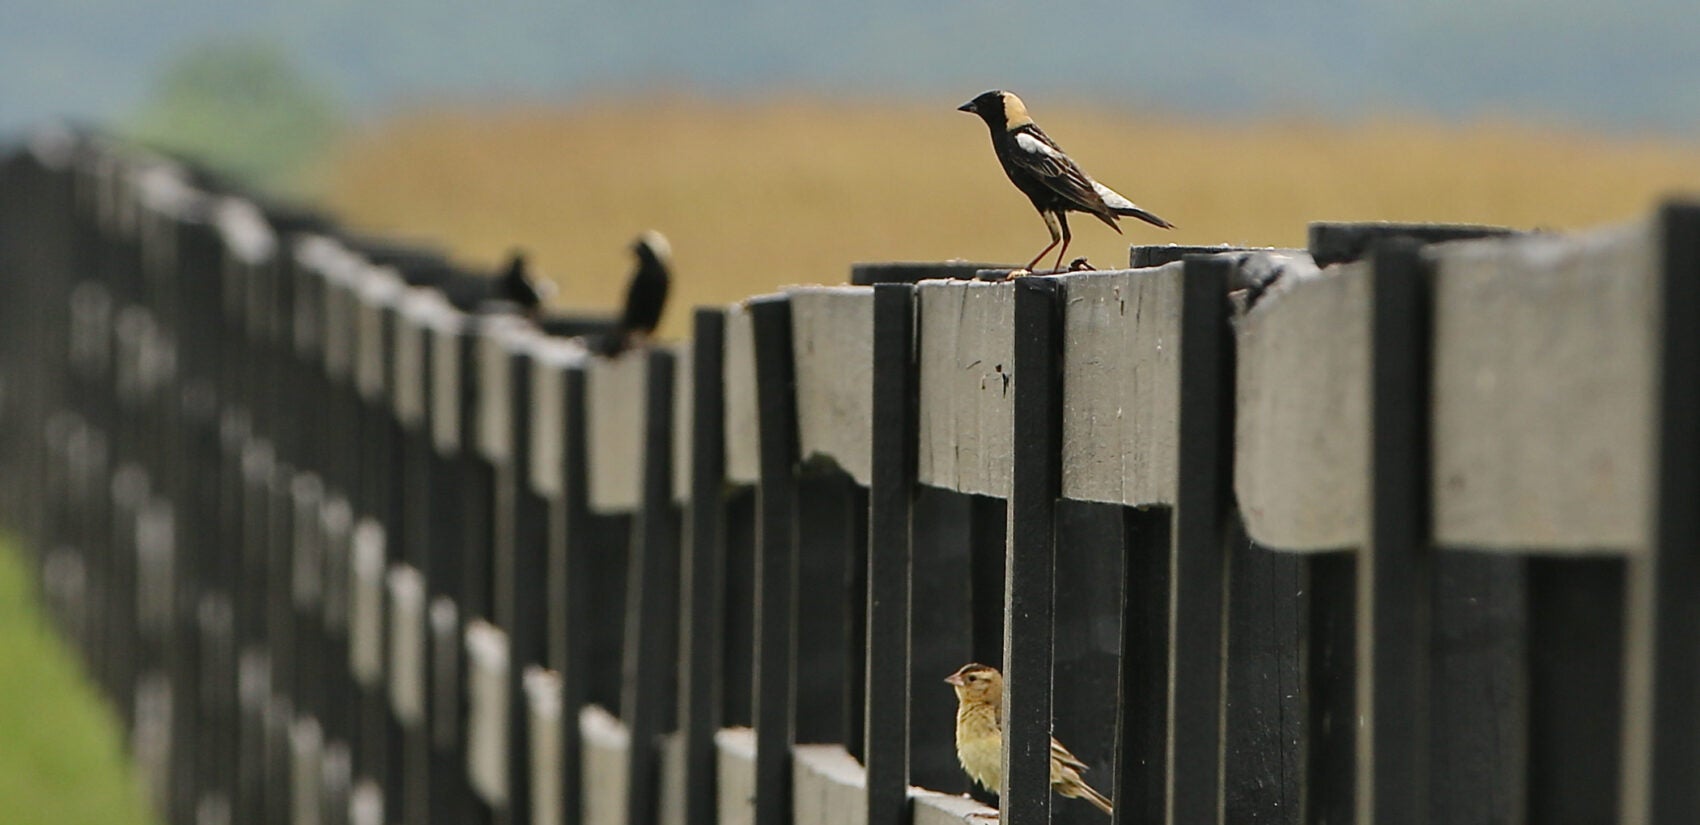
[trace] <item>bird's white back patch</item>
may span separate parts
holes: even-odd
[[[1031,134],[1025,132],[1016,134],[1015,139],[1016,145],[1026,152],[1053,157],[1062,157],[1061,153]]]

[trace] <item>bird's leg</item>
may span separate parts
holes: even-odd
[[[1065,212],[1057,212],[1057,218],[1061,228],[1061,247],[1058,252],[1055,264],[1053,267],[1053,272],[1062,272],[1061,265],[1062,259],[1067,250],[1071,240],[1071,235]]]
[[[1051,234],[1051,242],[1022,268],[1031,272],[1038,262],[1061,241],[1066,230],[1059,228],[1058,214],[1046,210],[1042,215]]]

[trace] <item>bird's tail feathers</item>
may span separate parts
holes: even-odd
[[[1152,213],[1135,206],[1115,208],[1112,210],[1118,215],[1137,218],[1160,228],[1169,229],[1174,228],[1173,224]]]
[[[1080,787],[1082,791],[1081,798],[1083,798],[1105,813],[1113,815],[1113,809],[1110,800],[1093,788],[1082,781]]]
[[[1103,184],[1093,181],[1093,188],[1111,212],[1117,215],[1137,218],[1158,227],[1167,229],[1174,228],[1172,224],[1160,217],[1138,206],[1123,196]]]

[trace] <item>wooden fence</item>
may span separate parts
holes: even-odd
[[[128,741],[154,800],[170,824],[963,825],[989,813],[955,763],[949,672],[975,660],[1008,674],[1004,823],[1100,823],[1102,813],[1047,793],[1051,732],[1087,762],[1124,823],[1700,823],[1700,207],[1669,203],[1641,221],[1570,236],[1451,226],[1314,225],[1307,251],[1135,247],[1131,269],[988,282],[965,263],[855,265],[848,286],[802,287],[694,312],[690,341],[602,359],[572,337],[608,328],[603,317],[522,318],[434,250],[352,235],[320,217],[234,192],[193,169],[95,136],[41,133],[0,162],[0,485],[5,523],[37,551],[43,596],[128,727]]]

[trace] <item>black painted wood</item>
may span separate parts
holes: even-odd
[[[1052,701],[1056,504],[1061,490],[1061,383],[1062,287],[1058,281],[1040,278],[1022,278],[1015,281],[1012,482],[1009,504],[1005,588],[1002,788],[999,792],[1003,825],[1044,825],[1051,820],[1050,747],[1053,714]]]
[[[549,504],[530,487],[531,465],[534,455],[531,409],[534,371],[527,351],[508,352],[509,398],[506,407],[510,420],[510,460],[497,471],[503,495],[497,497],[508,508],[497,516],[497,623],[509,636],[508,701],[508,815],[514,823],[530,822],[534,802],[531,790],[532,734],[529,723],[529,702],[523,681],[526,667],[543,665],[547,657],[547,576]]]
[[[748,304],[754,337],[760,442],[760,483],[757,490],[757,519],[754,676],[752,708],[756,741],[754,825],[782,825],[790,821],[792,794],[790,748],[793,740],[795,696],[791,680],[796,640],[796,607],[795,603],[798,496],[796,477],[799,457],[789,301],[783,298],[754,299]]]
[[[1234,267],[1220,258],[1199,256],[1186,258],[1181,313],[1178,467],[1172,525],[1170,666],[1172,683],[1168,706],[1170,729],[1168,807],[1171,822],[1202,823],[1219,822],[1221,785],[1223,589],[1222,582],[1226,570],[1228,503],[1231,495],[1232,371],[1225,291]]]
[[[974,627],[974,580],[963,571],[971,569],[974,529],[974,496],[923,485],[916,492],[909,542],[912,552],[910,643],[911,700],[909,749],[910,781],[918,786],[949,793],[967,793],[971,787],[956,758],[953,736],[956,701],[952,689],[941,681],[967,662],[976,661]],[[994,627],[1001,660],[1001,617],[1002,563],[995,565],[998,577],[988,589],[999,603]],[[976,797],[988,801],[995,795],[975,788]],[[1002,500],[984,499],[1001,505]]]
[[[561,756],[562,760],[561,793],[564,825],[576,825],[582,821],[583,795],[582,785],[583,755],[579,713],[591,700],[591,674],[594,650],[592,625],[613,623],[596,621],[590,594],[599,588],[591,570],[597,535],[588,503],[588,441],[586,375],[583,366],[567,366],[561,380],[562,437],[562,494],[551,510],[548,567],[548,665],[560,674],[562,689]]]
[[[1430,314],[1428,267],[1420,257],[1420,243],[1403,236],[1378,242],[1372,253],[1371,311],[1371,421],[1369,541],[1361,555],[1358,571],[1359,696],[1369,702],[1358,710],[1364,721],[1358,742],[1356,801],[1359,820],[1391,825],[1429,822],[1431,723],[1430,710],[1433,562],[1429,548],[1429,454],[1428,445]]]
[[[1059,499],[1056,510],[1055,623],[1053,654],[1053,735],[1091,768],[1082,777],[1089,785],[1109,797],[1114,791],[1113,759],[1116,737],[1115,720],[1121,640],[1118,627],[1121,614],[1124,529],[1123,506]],[[1087,801],[1057,798],[1053,805],[1052,825],[1104,825],[1106,816]]]
[[[910,644],[912,537],[916,493],[917,371],[914,359],[914,298],[911,286],[886,284],[874,288],[871,466],[868,496],[866,641],[864,650],[865,696],[862,760],[866,768],[867,825],[908,825],[911,685],[916,683],[937,692],[924,673],[912,680]]]
[[[684,763],[683,767],[684,821],[695,824],[714,825],[717,817],[716,751],[714,737],[723,716],[726,624],[726,506],[724,392],[724,311],[712,308],[699,308],[694,312],[691,363],[691,452],[690,497],[686,509],[686,530],[681,559],[679,726],[683,737]]]
[[[1308,557],[1306,575],[1308,635],[1305,654],[1306,722],[1305,761],[1308,782],[1305,821],[1317,825],[1337,825],[1354,822],[1355,810],[1357,717],[1356,712],[1357,651],[1356,640],[1357,552],[1335,552]]]
[[[1521,234],[1515,229],[1489,225],[1380,222],[1315,222],[1309,225],[1307,246],[1318,267],[1357,260],[1368,256],[1379,243],[1401,238],[1415,243],[1430,243]]]
[[[1693,380],[1693,366],[1700,361],[1700,237],[1700,203],[1674,201],[1661,207],[1658,218],[1661,257],[1658,395],[1656,405],[1656,485],[1651,564],[1654,575],[1652,635],[1653,677],[1651,698],[1650,821],[1657,823],[1700,822],[1700,742],[1700,658],[1693,653],[1700,648],[1700,509],[1693,505],[1700,497],[1700,383]]]
[[[1164,822],[1168,776],[1168,700],[1171,657],[1169,652],[1171,612],[1171,513],[1167,508],[1135,509],[1123,509],[1123,544],[1119,666],[1116,714],[1116,749],[1114,771],[1114,824]]]
[[[727,490],[725,517],[725,599],[722,679],[724,684],[721,714],[723,726],[753,726],[756,624],[757,550],[758,517],[757,490],[748,486]]]
[[[968,517],[966,528],[970,593],[971,629],[969,660],[1001,669],[1004,661],[1004,650],[1007,507],[1005,499],[972,495],[967,497]],[[951,575],[962,575],[960,568]]]
[[[1275,553],[1250,542],[1236,513],[1229,533],[1226,686],[1223,727],[1224,737],[1223,797],[1225,821],[1256,823],[1301,823],[1303,814],[1305,709],[1302,654],[1305,634],[1303,556]]]
[[[972,280],[980,270],[1001,268],[1006,269],[1011,265],[980,263],[960,261],[940,262],[874,262],[853,264],[851,268],[851,284],[865,286],[885,283],[914,284],[924,280],[943,279],[955,279]]]
[[[630,825],[650,824],[657,819],[660,782],[660,737],[674,727],[676,704],[677,651],[680,616],[680,526],[672,492],[674,355],[668,350],[648,350],[644,411],[644,443],[640,511],[636,519],[627,585],[625,693],[620,709],[630,737],[627,755],[626,822]]]
[[[1512,785],[1527,794],[1526,822],[1571,825],[1615,821],[1619,809],[1622,757],[1623,685],[1626,561],[1614,558],[1536,558],[1527,559],[1529,684],[1528,707],[1528,780]]]
[[[1524,779],[1528,775],[1529,707],[1529,632],[1525,558],[1514,554],[1450,551],[1434,555],[1433,636],[1431,687],[1432,749],[1429,796],[1431,821],[1449,824],[1519,822],[1525,811]]]
[[[852,735],[846,709],[851,703],[851,612],[865,610],[864,599],[854,589],[851,573],[858,524],[866,521],[865,510],[858,509],[855,484],[848,475],[836,470],[813,470],[799,477],[795,579],[795,653],[792,664],[795,699],[793,736],[796,743],[847,743]]]

